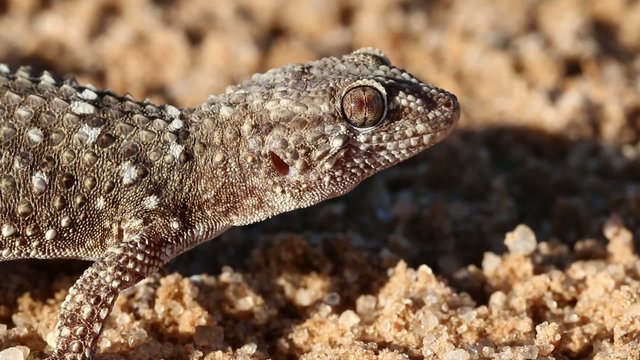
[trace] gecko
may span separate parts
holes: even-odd
[[[255,75],[190,109],[158,104],[77,83],[74,79],[59,80],[47,71],[37,72],[26,66],[13,71],[6,65],[0,65],[0,260],[74,258],[94,261],[73,284],[61,305],[55,329],[55,346],[47,360],[95,359],[97,342],[119,292],[146,278],[181,253],[233,227],[257,222],[278,214],[311,205],[347,193],[367,177],[415,155],[450,135],[461,114],[456,95],[424,82],[390,62],[383,52],[374,48],[364,48],[339,57],[328,57],[302,64],[290,64]]]

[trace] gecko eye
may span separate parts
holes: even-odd
[[[366,128],[371,127],[379,123],[385,115],[386,109],[386,104],[383,96],[378,89],[371,86],[364,85],[355,87],[349,90],[343,95],[341,103],[343,113],[350,124],[358,128]]]

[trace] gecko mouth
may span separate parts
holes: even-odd
[[[363,143],[359,145],[359,150],[369,154],[371,163],[367,164],[369,168],[378,171],[403,161],[416,155],[431,146],[435,145],[443,139],[450,133],[452,129],[444,129],[439,131],[435,131],[405,138],[386,141]]]
[[[386,140],[362,142],[360,146],[360,150],[381,149],[389,151],[420,151],[438,142],[447,136],[453,129],[451,127],[441,130],[436,130],[423,133],[416,135]]]

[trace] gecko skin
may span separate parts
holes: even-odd
[[[81,258],[95,261],[72,286],[62,305],[56,328],[56,346],[48,359],[91,359],[95,357],[96,344],[118,293],[152,274],[177,255],[202,242],[213,238],[230,227],[252,223],[286,211],[309,206],[346,193],[367,177],[412,156],[445,138],[455,126],[461,110],[454,95],[421,81],[393,65],[378,49],[366,48],[341,57],[330,57],[303,64],[292,64],[257,75],[191,109],[154,105],[75,83],[72,79],[58,82],[47,72],[35,74],[25,67],[14,72],[0,64],[0,261],[29,258]]]

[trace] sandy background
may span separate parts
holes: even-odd
[[[456,93],[464,109],[460,127],[450,139],[414,159],[374,177],[347,196],[245,228],[235,229],[177,259],[167,269],[121,295],[99,344],[99,359],[448,359],[631,359],[640,357],[640,263],[637,254],[640,209],[640,2],[621,0],[550,0],[546,1],[478,0],[443,1],[335,0],[288,1],[130,0],[62,1],[0,0],[0,61],[46,69],[122,93],[192,107],[232,83],[274,66],[345,53],[361,46],[375,46],[385,51],[392,61],[424,79]],[[38,359],[48,353],[59,304],[87,263],[71,261],[18,261],[0,264],[0,349],[30,352],[29,359]],[[6,359],[23,358],[4,352]]]

